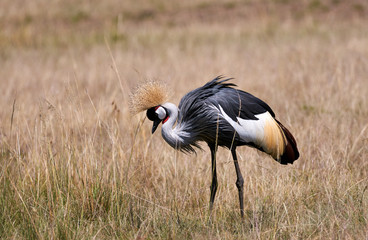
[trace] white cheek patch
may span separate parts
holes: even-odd
[[[165,110],[163,107],[158,107],[156,111],[155,111],[158,116],[160,120],[163,120],[164,119],[166,115],[166,111]]]

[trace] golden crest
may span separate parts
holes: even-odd
[[[148,81],[143,84],[138,86],[133,92],[130,96],[130,111],[132,115],[136,114],[140,112],[164,103],[168,100],[169,96],[168,93],[169,91],[166,85],[161,82],[155,81]]]

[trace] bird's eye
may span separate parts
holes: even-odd
[[[157,108],[156,111],[155,111],[159,119],[162,120],[166,117],[166,110],[162,107],[161,106]]]

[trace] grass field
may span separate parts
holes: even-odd
[[[23,1],[17,0],[0,2],[0,239],[368,239],[368,17],[368,4],[364,0],[344,1],[290,1],[286,0],[234,1],[123,1]],[[172,90],[172,102],[178,104],[184,94],[221,74],[233,78],[239,88],[252,93],[269,103],[278,118],[295,135],[301,156],[293,165],[282,166],[266,155],[248,147],[238,148],[241,169],[245,180],[245,220],[240,220],[235,171],[229,150],[219,148],[218,165],[219,188],[211,219],[208,213],[211,177],[210,153],[206,146],[194,156],[178,153],[165,143],[158,130],[152,137],[150,124],[143,113],[136,116],[129,115],[129,94],[134,87],[147,79],[157,79],[167,83]]]

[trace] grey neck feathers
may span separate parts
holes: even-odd
[[[184,127],[184,125],[182,124],[174,126],[177,120],[178,116],[178,109],[174,104],[170,103],[166,103],[162,105],[162,106],[166,108],[169,116],[168,120],[162,125],[162,136],[167,143],[172,147],[176,149],[180,149],[182,144],[185,144],[185,137],[189,136],[187,132],[183,131]]]

